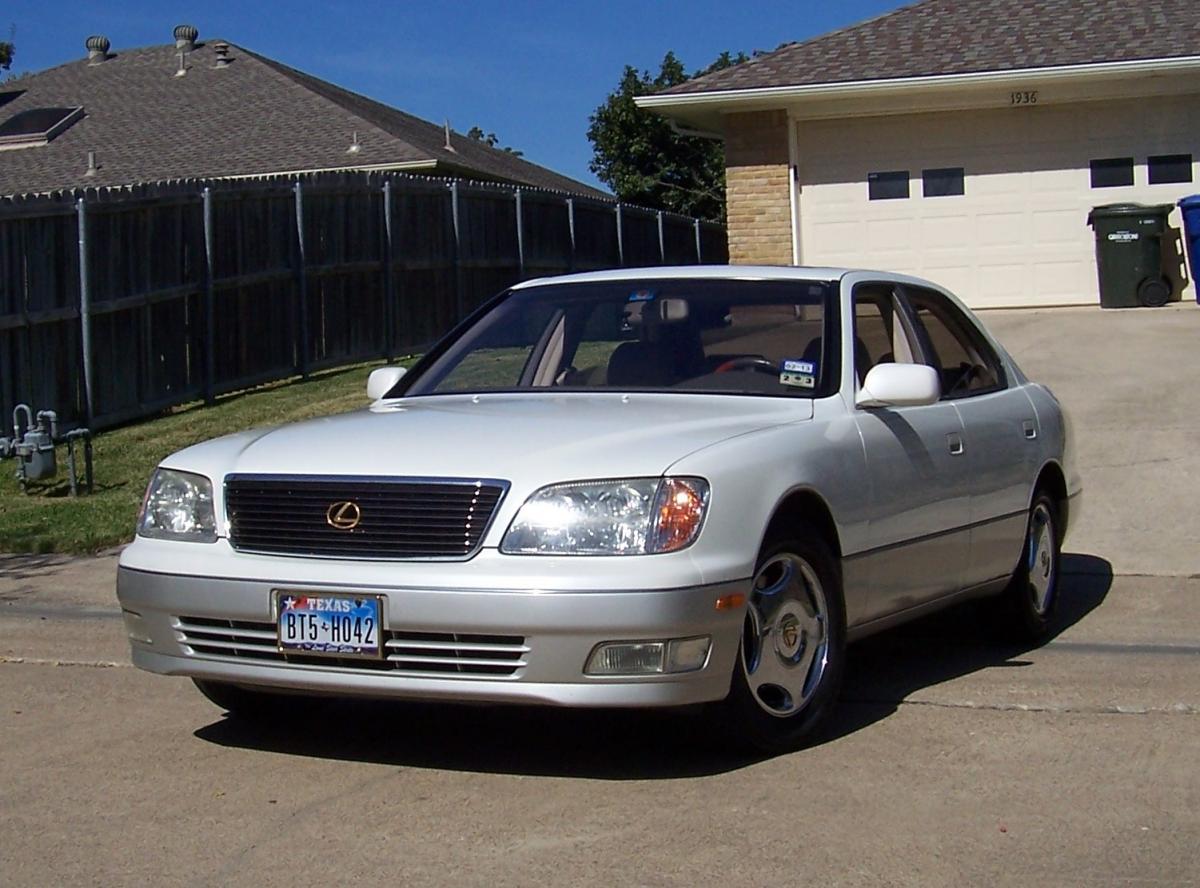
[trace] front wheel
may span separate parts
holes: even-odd
[[[827,544],[815,530],[804,530],[798,537],[768,541],[759,558],[749,598],[740,651],[723,714],[727,728],[754,747],[770,753],[796,749],[824,720],[836,701],[845,662],[845,611],[838,566]]]

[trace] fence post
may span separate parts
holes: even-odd
[[[617,232],[619,266],[625,266],[623,240],[622,205],[618,201],[615,207],[616,228]]]
[[[91,336],[91,301],[89,273],[89,256],[87,234],[86,207],[84,198],[80,197],[76,204],[78,224],[78,253],[80,284],[80,316],[83,369],[85,421],[88,428],[94,424],[94,399],[92,379],[93,359]]]
[[[211,188],[206,186],[202,192],[203,224],[205,251],[205,336],[204,344],[205,364],[205,374],[204,397],[207,405],[215,402],[215,272],[212,197]]]
[[[699,218],[695,218],[694,221],[695,243],[697,260],[697,264],[703,264],[702,248],[701,243],[701,226]]]
[[[383,182],[384,234],[382,254],[384,293],[384,302],[382,314],[384,327],[383,347],[385,360],[390,363],[393,358],[394,346],[395,308],[394,301],[395,297],[392,261],[393,253],[393,226],[391,196],[392,192],[390,179]]]
[[[463,274],[461,264],[461,243],[459,193],[458,179],[451,182],[453,236],[454,252],[454,265],[456,312],[455,322],[461,321],[465,315],[465,300]]]
[[[524,249],[522,191],[518,185],[515,190],[516,228],[518,253],[519,275],[523,280],[525,276],[525,253]]]
[[[657,212],[657,230],[660,253],[660,260],[664,265],[666,264],[665,253],[664,221],[663,214],[661,210]]]
[[[297,345],[297,368],[302,378],[308,378],[308,319],[306,267],[306,251],[305,244],[302,187],[301,180],[294,182],[294,204],[296,231],[297,261],[297,297],[298,303],[296,312],[299,343]]]
[[[565,198],[568,212],[568,224],[570,244],[570,255],[568,261],[568,271],[575,271],[576,267],[576,241],[575,218],[575,206],[573,198]]]

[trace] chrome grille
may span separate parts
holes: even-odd
[[[409,674],[468,675],[473,677],[510,676],[527,664],[525,656],[530,650],[522,636],[455,633],[440,633],[388,630],[383,631],[385,655],[383,659],[337,658],[284,654],[278,650],[276,630],[274,624],[190,616],[179,616],[175,626],[178,640],[200,655],[227,657],[264,662],[276,662],[318,666],[325,668],[384,671]]]
[[[287,555],[390,560],[467,558],[477,551],[508,484],[495,480],[247,475],[229,475],[225,482],[226,511],[230,522],[230,543],[237,550]],[[338,504],[353,504],[351,527],[333,527]]]

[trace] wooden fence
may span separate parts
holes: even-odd
[[[64,426],[107,427],[179,404],[328,367],[420,351],[483,300],[523,278],[610,267],[728,262],[724,229],[712,223],[620,204],[521,187],[387,174],[337,173],[247,180],[192,180],[116,189],[93,189],[0,200],[0,429],[17,402],[57,412]]]

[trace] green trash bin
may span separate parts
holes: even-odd
[[[1088,215],[1088,224],[1094,229],[1101,308],[1117,308],[1164,305],[1171,297],[1173,289],[1172,282],[1164,273],[1162,258],[1162,239],[1173,204],[1147,205],[1125,203],[1094,207]]]

